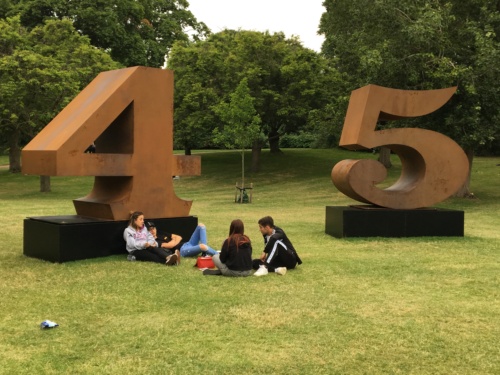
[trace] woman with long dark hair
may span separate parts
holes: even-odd
[[[238,277],[250,276],[252,269],[252,248],[250,238],[244,234],[244,224],[240,219],[236,219],[231,222],[228,237],[223,243],[220,254],[213,255],[212,259],[218,270],[204,270],[203,275],[220,275]]]

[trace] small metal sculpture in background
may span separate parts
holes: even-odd
[[[172,175],[199,175],[201,170],[200,156],[173,155],[173,71],[142,67],[134,67],[101,73],[22,150],[22,173],[55,176],[95,176],[93,190],[85,197],[73,200],[77,215],[110,220],[127,220],[132,209],[147,212],[148,217],[161,218],[188,216],[192,202],[179,199],[173,189]],[[96,153],[84,153],[95,140]]]
[[[431,206],[447,198],[456,193],[467,177],[469,169],[468,159],[461,147],[451,139],[437,132],[413,128],[375,130],[378,121],[395,120],[407,117],[423,116],[436,110],[445,104],[456,90],[456,87],[438,90],[418,91],[397,90],[369,84],[352,92],[339,145],[351,150],[368,149],[384,146],[390,149],[400,157],[402,165],[402,173],[396,183],[385,189],[380,189],[375,186],[384,180],[387,174],[384,166],[376,160],[344,160],[336,164],[332,171],[332,182],[344,194],[358,201],[384,207],[396,209],[413,209]]]

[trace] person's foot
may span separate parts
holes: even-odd
[[[175,254],[177,257],[176,265],[180,265],[181,259],[180,251],[179,250],[175,250]]]
[[[177,264],[177,254],[171,254],[173,255],[169,255],[166,259],[166,264],[167,266],[171,266]]]
[[[287,268],[285,267],[279,267],[275,269],[275,273],[276,273],[280,275],[285,275],[287,271]]]
[[[222,275],[221,271],[217,269],[215,270],[210,269],[207,269],[203,270],[203,275]]]
[[[252,275],[257,276],[263,276],[268,274],[268,269],[263,265],[261,265],[257,271]]]

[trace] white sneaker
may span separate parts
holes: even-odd
[[[268,274],[268,270],[265,266],[261,265],[257,271],[252,275],[257,276],[263,276]]]
[[[287,271],[287,268],[285,267],[279,267],[275,269],[275,273],[276,273],[280,275],[285,275]]]

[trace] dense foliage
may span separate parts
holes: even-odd
[[[125,66],[135,66],[139,65],[157,67],[162,67],[165,61],[165,57],[175,41],[180,40],[188,40],[190,36],[196,39],[208,32],[206,25],[198,22],[191,12],[187,9],[189,4],[186,0],[82,0],[75,1],[58,0],[11,0],[12,5],[8,11],[4,10],[7,15],[20,14],[22,25],[30,29],[39,25],[50,19],[69,19],[80,33],[89,37],[92,45],[102,48],[108,52],[114,60]]]

